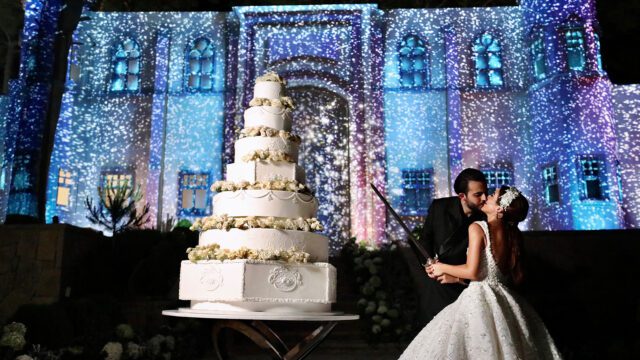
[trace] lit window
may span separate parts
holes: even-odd
[[[427,211],[432,199],[432,169],[406,169],[402,171],[402,179],[403,195],[401,201],[402,215],[416,215],[421,216],[426,215]]]
[[[501,47],[498,40],[494,38],[491,34],[484,33],[475,40],[473,47],[473,54],[475,62],[476,86],[481,88],[492,87],[499,87],[503,86],[502,60],[501,53]]]
[[[187,52],[186,59],[186,66],[185,83],[187,90],[195,92],[204,92],[211,91],[213,87],[214,55],[213,45],[212,45],[211,41],[205,38],[199,38],[193,42]]]
[[[603,200],[606,198],[604,188],[604,162],[601,158],[590,155],[580,156],[579,162],[581,171],[582,192],[581,199],[599,200]]]
[[[12,191],[22,192],[29,191],[32,185],[31,182],[31,175],[29,171],[31,167],[31,154],[20,154],[15,156],[13,166]]]
[[[546,61],[544,44],[544,40],[542,34],[538,34],[531,44],[531,52],[533,63],[534,76],[536,80],[542,80],[546,78],[547,74]]]
[[[603,70],[601,53],[601,49],[600,38],[599,34],[595,33],[594,36],[595,47],[596,53],[596,57],[598,69],[598,71],[602,72]]]
[[[140,50],[138,45],[133,39],[127,39],[116,45],[115,52],[113,59],[113,75],[111,85],[111,90],[115,92],[126,91],[134,92],[139,90],[140,70]]]
[[[102,195],[105,196],[105,202],[109,203],[109,197],[115,197],[118,192],[127,189],[132,189],[134,185],[134,177],[132,171],[121,168],[113,168],[111,169],[103,170],[100,175],[100,186],[103,192]]]
[[[61,206],[68,207],[70,204],[70,198],[72,186],[74,182],[70,171],[65,171],[64,169],[60,168],[58,173],[56,205]]]
[[[399,47],[399,66],[400,82],[403,87],[428,87],[429,63],[426,43],[416,35],[405,36]]]
[[[565,30],[565,36],[567,55],[567,61],[569,69],[573,70],[580,71],[584,70],[585,64],[584,34],[582,29],[574,28],[570,28]]]
[[[210,181],[210,175],[207,173],[200,173],[185,171],[181,171],[179,174],[179,186],[178,209],[178,216],[198,216],[209,215]]]
[[[0,191],[5,191],[6,189],[6,174],[7,170],[3,160],[2,164],[3,164],[1,168],[0,169]]]
[[[545,199],[547,204],[559,203],[559,191],[558,180],[557,167],[554,165],[543,168],[543,182],[545,194]]]
[[[495,170],[482,170],[487,180],[488,194],[493,194],[496,190],[501,188],[504,185],[510,186],[512,183],[512,179],[510,171],[506,170],[497,169]]]

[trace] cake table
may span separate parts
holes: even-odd
[[[319,345],[340,321],[358,320],[359,316],[340,312],[320,313],[286,313],[264,312],[229,312],[195,311],[187,307],[175,310],[166,310],[161,313],[166,316],[208,319],[217,319],[212,328],[212,337],[216,356],[220,359],[224,359],[224,352],[219,343],[220,331],[226,328],[239,332],[244,335],[275,359],[284,359],[291,360],[304,359]],[[264,321],[320,322],[320,325],[292,347],[288,347],[272,329]]]

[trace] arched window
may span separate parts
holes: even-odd
[[[427,87],[429,80],[429,63],[426,43],[416,35],[406,35],[399,47],[399,66],[400,82],[403,87]]]
[[[186,64],[185,85],[188,91],[201,92],[211,91],[213,88],[213,72],[214,68],[213,64],[214,60],[214,53],[213,46],[210,40],[205,38],[197,38],[191,45],[187,51],[186,58]]]
[[[595,50],[598,69],[598,71],[602,72],[603,70],[601,52],[601,48],[600,37],[598,33],[594,33]]]
[[[138,44],[133,40],[129,38],[116,45],[113,61],[113,76],[111,86],[111,91],[138,91],[140,86],[140,50]]]
[[[580,71],[584,70],[585,66],[584,32],[582,28],[578,27],[572,27],[565,30],[565,39],[567,55],[567,63],[570,70]]]
[[[484,33],[477,38],[473,45],[473,50],[475,62],[476,82],[476,87],[501,87],[503,83],[501,48],[498,40],[488,33]]]
[[[531,54],[533,62],[533,70],[534,76],[536,80],[542,80],[546,78],[547,74],[546,60],[544,42],[544,38],[542,32],[535,35],[531,44]]]

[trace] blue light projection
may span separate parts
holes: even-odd
[[[212,80],[214,73],[214,52],[213,45],[209,39],[204,38],[194,40],[187,53],[187,65],[185,68],[186,73],[185,76],[186,86],[188,90],[196,92],[211,91],[213,88],[213,84]]]
[[[21,36],[21,60],[18,80],[10,85],[11,106],[4,145],[3,168],[6,167],[5,179],[9,186],[8,191],[2,194],[2,205],[7,204],[0,209],[0,219],[4,219],[7,213],[33,216],[37,216],[37,202],[36,195],[39,182],[44,180],[45,175],[39,173],[38,166],[41,161],[40,157],[48,107],[53,70],[53,52],[59,14],[63,6],[63,1],[28,0],[24,4],[25,12],[23,30]]]
[[[488,33],[484,33],[476,39],[473,45],[474,58],[475,62],[476,80],[476,87],[499,87],[503,85],[501,47],[498,40]]]
[[[139,90],[140,66],[140,50],[137,42],[132,39],[128,38],[117,44],[115,51],[113,62],[114,63],[113,78],[111,85],[111,91],[129,91],[134,92]]]
[[[536,80],[544,80],[547,76],[547,70],[545,50],[544,41],[543,35],[539,33],[535,35],[531,44],[531,54],[533,61],[533,70],[534,76]]]
[[[180,218],[195,219],[196,213],[180,212],[180,172],[207,173],[209,182],[221,179],[222,127],[223,122],[225,54],[223,46],[214,46],[212,58],[215,62],[211,90],[205,93],[193,93],[185,89],[184,78],[188,50],[195,39],[207,37],[215,44],[222,44],[225,33],[223,26],[225,19],[222,14],[140,13],[88,13],[90,20],[81,23],[76,33],[77,46],[70,55],[70,66],[77,75],[74,81],[70,71],[57,130],[49,177],[47,212],[48,221],[56,214],[61,221],[89,227],[83,203],[86,197],[96,197],[101,175],[119,167],[129,169],[151,207],[153,216],[149,226],[160,227],[168,220]],[[137,91],[111,91],[114,66],[112,60],[114,46],[134,34],[139,50],[139,67],[139,87]],[[75,185],[71,187],[69,206],[61,207],[55,202],[58,192],[57,179],[60,168],[70,173]]]
[[[300,161],[321,203],[320,217],[331,238],[331,249],[335,253],[348,235],[378,243],[403,236],[393,223],[386,224],[384,207],[369,193],[368,182],[376,183],[413,224],[418,224],[431,198],[451,195],[453,178],[466,166],[485,170],[495,188],[505,183],[516,185],[531,199],[532,212],[523,229],[607,229],[640,226],[640,129],[638,125],[640,93],[638,86],[613,86],[602,69],[593,0],[523,0],[520,6],[495,8],[378,10],[375,5],[254,6],[236,8],[230,13],[86,13],[90,20],[82,22],[75,33],[48,181],[47,220],[58,215],[62,221],[88,227],[83,199],[96,196],[100,180],[123,168],[142,189],[154,217],[150,225],[159,227],[170,218],[194,218],[210,212],[211,195],[208,185],[223,177],[224,164],[231,162],[236,132],[243,126],[242,114],[251,99],[255,77],[271,69],[288,79],[289,95],[299,104],[294,113],[294,132],[302,137]],[[11,144],[12,121],[5,123],[5,162],[14,166],[6,181],[30,184],[32,147]],[[26,115],[40,108],[23,96],[28,77],[12,91],[12,105]],[[15,184],[9,209],[25,207]],[[21,64],[28,70],[33,58],[25,55]]]
[[[406,87],[423,87],[428,86],[429,72],[429,63],[428,50],[424,41],[417,36],[413,35],[407,35],[400,44],[398,52],[400,66],[399,67],[400,77],[402,85]]]
[[[568,28],[565,32],[566,47],[568,62],[569,69],[573,70],[580,71],[584,70],[585,64],[585,59],[584,38],[583,31],[578,28]]]
[[[624,210],[624,219],[628,227],[636,228],[640,227],[640,200],[638,194],[640,194],[640,153],[640,121],[640,85],[625,85],[623,86],[615,86],[612,91],[616,122],[616,131],[618,135],[618,147],[617,151],[618,161],[615,166],[618,177],[617,181],[620,188],[618,194]]]

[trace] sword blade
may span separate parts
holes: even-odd
[[[382,201],[387,209],[406,232],[409,238],[409,243],[414,252],[418,258],[419,261],[423,266],[431,260],[432,258],[427,251],[419,242],[412,233],[408,227],[402,220],[395,210],[391,206],[387,200],[380,192],[373,183],[369,183],[376,194]]]

